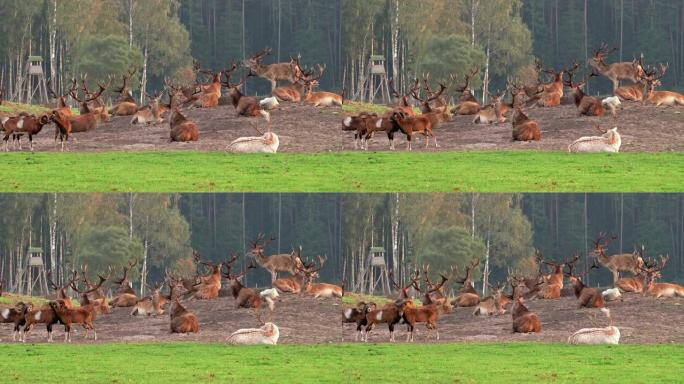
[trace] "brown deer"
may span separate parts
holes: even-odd
[[[446,86],[440,83],[440,90],[434,93],[430,88],[426,78],[425,80],[427,95],[425,99],[421,99],[415,90],[412,93],[413,97],[417,100],[421,102],[421,107],[422,115],[429,118],[433,129],[435,129],[443,123],[451,121],[452,115],[447,103],[442,96],[443,92],[448,88]],[[430,105],[433,101],[435,105]]]
[[[409,116],[415,116],[415,111],[414,113],[413,107],[409,102],[409,97],[417,91],[419,87],[419,80],[415,79],[414,85],[410,88],[407,94],[402,95],[397,92],[394,88],[393,83],[393,79],[389,79],[389,86],[390,94],[397,99],[393,109],[401,110],[402,111]]]
[[[503,292],[504,290],[505,284],[500,284],[496,286],[489,284],[492,294],[480,300],[473,313],[474,316],[481,316],[502,315],[506,313],[505,304],[501,302],[505,296]]]
[[[291,85],[287,86],[278,87],[272,90],[272,95],[281,101],[289,101],[297,103],[301,103],[302,96],[305,92],[305,86],[304,81],[293,76],[293,80]],[[308,77],[312,72],[304,72],[299,65],[299,60],[297,59],[291,58],[290,66],[293,74],[296,73],[300,73]]]
[[[228,272],[223,274],[229,280],[231,293],[236,302],[236,308],[254,308],[258,312],[262,304],[262,300],[261,297],[254,289],[243,286],[240,280],[244,277],[249,270],[256,268],[256,265],[250,263],[244,271],[237,275],[230,274],[230,269]]]
[[[482,107],[479,102],[473,95],[470,86],[470,82],[475,75],[480,71],[477,68],[464,75],[465,85],[455,89],[462,94],[455,107],[450,111],[454,114],[461,115],[473,115],[478,113]]]
[[[92,307],[83,307],[71,309],[66,306],[63,300],[56,300],[49,303],[50,306],[55,313],[60,322],[64,324],[65,328],[65,342],[71,342],[71,328],[72,324],[81,324],[85,329],[84,338],[87,338],[89,330],[92,330],[94,335],[94,340],[97,340],[97,334],[93,324],[94,316],[92,309]]]
[[[255,259],[258,265],[271,273],[271,281],[272,285],[276,281],[278,272],[287,272],[295,276],[303,266],[299,257],[293,257],[292,254],[277,254],[269,256],[265,256],[263,253],[266,246],[276,238],[272,236],[269,240],[264,240],[264,234],[260,233],[252,243],[251,254]]]
[[[247,68],[257,76],[265,79],[271,82],[271,91],[275,90],[277,85],[277,81],[288,81],[291,83],[295,83],[296,68],[292,66],[294,59],[289,62],[278,63],[267,65],[263,65],[262,62],[265,57],[271,54],[271,50],[268,48],[260,52],[259,52],[242,62],[242,65]]]
[[[613,92],[618,88],[620,80],[629,80],[636,84],[644,75],[644,69],[641,64],[641,60],[634,59],[632,62],[623,62],[608,64],[605,61],[606,57],[617,50],[617,47],[610,50],[606,43],[602,43],[601,46],[594,51],[594,55],[588,61],[588,65],[592,67],[602,75],[605,76],[611,80],[613,84]]]
[[[132,284],[128,278],[129,272],[134,268],[137,263],[137,260],[128,261],[128,266],[123,267],[123,278],[113,280],[115,284],[119,285],[117,293],[110,302],[109,305],[113,307],[134,307],[138,301],[138,297],[132,287]]]
[[[301,259],[301,246],[300,249],[290,254],[291,260],[297,272],[293,275],[288,277],[275,280],[271,285],[283,293],[287,292],[297,294],[301,292],[306,282],[306,272],[304,269]]]
[[[646,71],[642,63],[641,57],[637,62],[636,58],[633,63],[635,70],[642,68],[643,73],[634,83],[620,86],[614,90],[614,94],[623,100],[628,101],[645,102],[646,89],[647,85],[647,78],[651,77],[654,73]]]
[[[169,313],[170,313],[170,329],[171,333],[197,333],[200,331],[200,327],[198,319],[196,315],[185,308],[181,303],[177,297],[172,303]]]
[[[579,116],[603,116],[605,112],[601,99],[591,96],[585,94],[582,89],[586,83],[586,81],[578,83],[573,82],[575,71],[567,71],[568,81],[565,82],[565,85],[573,89],[573,97],[574,103],[578,110]],[[589,76],[589,78],[599,75],[593,71]],[[615,114],[614,109],[612,114]]]
[[[160,292],[163,285],[163,281],[162,283],[157,285],[153,287],[146,285],[150,292],[148,296],[139,300],[133,308],[130,314],[132,316],[137,316],[139,315],[144,316],[157,315],[161,315],[165,312],[162,308],[162,296]]]
[[[624,292],[639,293],[644,293],[645,289],[648,285],[648,280],[647,269],[654,267],[651,265],[647,265],[647,261],[644,257],[644,248],[642,244],[641,248],[637,253],[636,249],[632,255],[635,265],[641,265],[640,269],[633,277],[624,277],[617,280],[613,285]]]
[[[90,283],[87,278],[87,266],[83,266],[82,271],[83,281],[86,288],[82,291],[78,289],[75,280],[70,286],[73,290],[81,295],[80,305],[82,306],[91,305],[95,315],[105,314],[110,312],[108,301],[102,290],[102,286],[108,279],[111,272],[111,268],[109,269],[109,273],[106,277],[98,274],[98,283],[94,284]]]
[[[324,283],[314,283],[315,278],[319,275],[318,273],[322,268],[324,266],[327,259],[320,256],[318,256],[319,264],[315,269],[313,265],[306,270],[306,275],[305,292],[316,299],[321,297],[326,298],[338,297],[341,298],[344,294],[344,288],[336,285]]]
[[[542,326],[541,322],[537,314],[529,310],[524,304],[524,300],[523,296],[519,296],[514,299],[513,306],[511,312],[513,321],[512,326],[514,333],[536,333],[541,332]]]
[[[574,71],[579,67],[579,63],[575,63],[574,67],[570,69],[563,68],[558,72],[552,69],[544,69],[543,71],[553,76],[554,80],[549,83],[543,84],[541,92],[536,97],[538,106],[547,107],[552,107],[559,106],[563,97],[564,75],[567,71]]]
[[[172,109],[171,115],[169,119],[170,137],[170,142],[180,142],[199,141],[199,130],[196,123],[185,116],[181,111],[180,106],[177,106]]]
[[[304,102],[308,103],[316,107],[322,106],[326,107],[339,106],[341,107],[344,103],[344,96],[329,92],[324,92],[320,91],[316,92],[312,91],[318,86],[320,78],[325,74],[326,65],[317,64],[317,68],[319,72],[316,78],[312,75],[306,78],[297,78],[303,80],[305,85],[305,93]]]
[[[654,263],[650,268],[646,268],[645,271],[647,274],[648,282],[646,294],[647,293],[658,298],[684,297],[684,287],[678,284],[668,283],[657,283],[656,280],[661,277],[661,272],[669,260],[669,256],[662,256],[661,254],[659,264]]]
[[[468,266],[466,266],[465,276],[460,279],[453,279],[457,283],[462,284],[462,286],[454,300],[450,303],[455,307],[473,307],[480,303],[480,297],[474,287],[472,274],[474,270],[479,264],[479,259],[473,259]]]
[[[394,303],[402,314],[402,318],[408,327],[407,332],[407,342],[414,342],[415,326],[418,323],[425,323],[427,330],[427,337],[429,340],[432,329],[436,332],[436,339],[439,340],[439,332],[437,326],[440,311],[437,305],[424,305],[418,308],[415,305],[411,299],[404,299]]]
[[[109,111],[110,114],[114,116],[128,116],[136,114],[138,110],[138,106],[133,96],[130,88],[128,84],[131,78],[136,72],[135,68],[127,69],[127,73],[122,75],[122,86],[118,89],[114,91],[120,94],[117,102]]]
[[[270,121],[270,112],[263,110],[263,109],[256,97],[243,95],[240,89],[247,79],[253,75],[249,74],[243,78],[241,82],[234,84],[230,83],[230,76],[227,76],[227,81],[221,84],[229,89],[229,94],[231,101],[236,113],[236,117],[244,116],[247,117],[257,117],[262,116],[266,121]]]
[[[156,92],[152,95],[149,95],[146,91],[145,94],[149,100],[149,104],[140,108],[135,112],[133,117],[130,123],[132,125],[141,125],[145,124],[148,125],[153,124],[155,125],[163,122],[163,118],[161,116],[161,112],[160,101],[161,95]]]
[[[504,114],[505,113],[503,101],[506,91],[498,93],[494,95],[490,94],[489,95],[492,99],[491,103],[480,110],[476,115],[473,120],[473,124],[483,124],[502,123],[506,121]]]
[[[379,309],[374,309],[367,313],[366,318],[367,323],[362,340],[367,343],[370,333],[376,324],[387,324],[388,326],[390,337],[390,342],[395,342],[394,333],[394,327],[402,320],[403,316],[402,308],[394,304],[396,303],[389,303]]]
[[[81,103],[80,113],[84,114],[92,112],[99,112],[109,116],[106,106],[101,96],[107,89],[111,83],[112,79],[109,76],[107,83],[104,85],[99,82],[96,82],[99,88],[97,92],[91,92],[88,87],[87,82],[87,73],[81,77],[82,89],[84,92],[84,99],[79,99],[76,91],[70,92],[71,97],[75,100]],[[76,83],[76,80],[72,78],[72,83]]]
[[[58,111],[64,116],[68,117],[73,116],[73,112],[71,108],[66,101],[70,94],[71,93],[77,91],[77,85],[75,81],[73,82],[70,90],[65,94],[60,95],[55,92],[51,85],[51,79],[49,79],[47,83],[47,88],[50,96],[57,100],[57,107],[51,111]]]
[[[45,324],[47,332],[47,342],[53,342],[52,334],[53,326],[56,324],[61,322],[55,311],[53,309],[48,303],[39,308],[35,308],[26,312],[25,319],[26,323],[23,330],[23,334],[21,341],[25,343],[27,340],[27,333],[32,330],[35,324]]]
[[[567,266],[574,266],[579,260],[579,255],[575,255],[573,259],[569,261],[565,259],[562,263],[558,263],[550,261],[545,261],[540,251],[538,254],[542,263],[553,267],[554,271],[553,273],[547,276],[543,276],[544,282],[539,290],[538,297],[545,299],[555,299],[561,297],[561,293],[564,287],[563,280],[564,282],[564,268]]]
[[[670,64],[660,64],[660,71],[655,73],[647,79],[648,89],[648,95],[647,100],[648,102],[656,105],[656,107],[663,106],[669,106],[673,107],[678,106],[684,106],[684,95],[676,92],[668,91],[656,91],[655,89],[661,85],[660,79],[664,76]]]
[[[644,262],[643,258],[639,257],[634,258],[633,254],[627,253],[607,256],[606,252],[609,245],[613,240],[617,239],[617,236],[613,236],[608,238],[607,234],[602,232],[594,242],[593,240],[594,246],[593,256],[598,259],[599,263],[606,268],[610,270],[613,276],[613,283],[617,282],[619,278],[619,272],[629,272],[635,275],[639,273]]]
[[[588,308],[605,308],[605,301],[601,292],[601,291],[596,288],[592,288],[585,286],[581,279],[581,277],[574,274],[574,265],[568,264],[567,266],[570,272],[566,273],[573,287],[574,292],[579,304],[579,308],[585,307]],[[587,275],[593,268],[600,268],[595,259],[594,262],[583,275]]]
[[[431,136],[435,143],[435,147],[439,147],[435,136],[432,130],[432,124],[430,118],[423,116],[416,116],[412,117],[407,115],[401,111],[393,111],[391,118],[390,118],[393,123],[397,125],[398,129],[407,135],[407,149],[411,151],[411,141],[414,134],[419,133],[425,136],[426,140],[425,148],[428,148],[430,139]]]

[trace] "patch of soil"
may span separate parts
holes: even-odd
[[[508,314],[485,318],[472,316],[473,308],[457,308],[453,313],[441,315],[439,320],[440,342],[512,342],[516,341],[565,342],[568,336],[580,328],[593,327],[590,317],[595,315],[599,326],[607,325],[605,317],[596,309],[577,309],[577,302],[574,297],[563,297],[555,300],[532,300],[525,302],[529,309],[538,313],[542,322],[542,332],[538,334],[514,334],[511,330],[512,317]],[[114,308],[112,313],[96,318],[95,325],[98,335],[98,343],[117,342],[167,342],[176,341],[223,342],[234,330],[260,326],[252,309],[236,309],[233,298],[220,298],[215,300],[186,302],[186,307],[197,314],[200,321],[200,333],[183,335],[169,333],[169,316],[134,317],[129,315],[132,308]],[[344,333],[344,341],[353,341],[355,334],[355,324],[341,325],[341,311],[343,307],[338,299],[315,299],[301,296],[283,295],[276,305],[272,320],[280,329],[280,344],[320,344],[341,342]],[[624,300],[607,303],[621,332],[621,343],[638,344],[667,343],[684,343],[684,332],[680,329],[684,319],[684,298],[659,299],[627,294]],[[381,324],[374,329],[370,337],[370,342],[387,342],[389,338],[387,326]],[[29,343],[44,343],[46,339],[45,327],[38,325],[28,336]],[[422,343],[435,343],[434,333],[430,340],[426,339],[426,328],[418,324],[415,341]],[[87,340],[83,340],[83,329],[76,325],[72,339],[74,343],[93,343],[92,334]],[[11,342],[11,324],[0,324],[0,342]],[[404,342],[405,325],[399,324],[396,328],[397,342]],[[63,326],[57,325],[53,336],[56,342],[62,342]],[[262,320],[268,321],[268,308],[262,312]]]
[[[553,108],[530,108],[525,111],[529,117],[538,121],[542,130],[542,141],[530,143],[513,142],[511,138],[512,124],[480,125],[472,123],[473,116],[458,116],[434,130],[440,147],[436,148],[431,145],[426,151],[464,150],[556,150],[565,151],[570,143],[581,136],[597,135],[596,126],[600,124],[604,128],[618,127],[622,137],[622,151],[637,152],[684,151],[684,108],[657,107],[625,102],[615,121],[611,116],[598,117],[578,117],[576,108],[572,105],[565,105]],[[192,109],[187,111],[188,117],[196,121],[200,129],[200,141],[196,143],[169,143],[169,128],[167,122],[154,126],[133,126],[129,124],[131,117],[116,117],[92,131],[74,134],[75,141],[69,144],[72,151],[153,151],[176,150],[217,151],[225,150],[230,142],[238,137],[258,135],[249,122],[256,122],[261,131],[266,131],[268,124],[262,119],[236,117],[232,106],[223,105],[210,109]],[[344,113],[338,108],[319,108],[282,103],[283,107],[272,112],[271,129],[280,136],[280,152],[325,152],[353,150],[353,133],[341,131],[341,123]],[[58,151],[60,146],[54,144],[53,127],[48,125],[35,139],[36,151]],[[371,140],[369,149],[375,151],[385,151],[389,149],[386,135],[381,133]],[[402,134],[396,134],[395,139],[398,150],[405,150],[406,139]],[[424,140],[421,136],[418,144],[413,146],[415,151],[425,151]],[[23,137],[24,151],[28,150],[27,139]]]

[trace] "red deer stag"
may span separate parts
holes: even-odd
[[[170,329],[171,333],[198,333],[200,329],[198,318],[195,314],[187,310],[181,303],[177,297],[172,303],[169,313],[170,313]]]
[[[127,116],[134,115],[138,110],[138,105],[133,97],[132,92],[128,84],[128,83],[136,71],[135,67],[127,70],[126,74],[122,75],[122,86],[114,91],[120,94],[118,101],[109,111],[110,114],[114,116]]]
[[[459,115],[475,115],[480,111],[481,107],[480,103],[473,95],[470,86],[471,79],[480,71],[477,68],[464,75],[465,85],[455,89],[462,94],[461,95],[455,107],[450,111],[454,114]]]
[[[536,333],[541,332],[542,326],[541,322],[537,314],[529,310],[524,304],[524,300],[523,296],[514,297],[514,303],[511,311],[513,320],[512,327],[514,333]]]
[[[678,284],[668,283],[656,283],[657,279],[661,277],[661,272],[667,263],[669,256],[664,256],[660,255],[660,263],[652,263],[651,267],[645,270],[648,278],[647,293],[657,298],[663,298],[680,297],[684,297],[684,287]]]
[[[480,301],[480,296],[474,288],[473,279],[473,271],[479,264],[479,259],[473,259],[466,268],[465,276],[461,279],[455,279],[454,281],[463,285],[455,298],[451,303],[454,307],[475,307]]]
[[[617,239],[617,236],[612,236],[609,238],[606,233],[602,232],[594,242],[593,240],[594,246],[593,256],[598,259],[599,263],[606,268],[610,270],[613,276],[613,283],[617,282],[619,278],[619,272],[629,272],[635,275],[639,273],[644,262],[643,258],[639,256],[635,257],[633,254],[627,253],[608,256],[606,253],[608,247],[613,240]]]
[[[581,277],[574,274],[574,265],[570,264],[568,266],[569,272],[565,274],[569,278],[572,285],[579,304],[579,308],[601,308],[605,307],[605,301],[601,292],[601,291],[596,288],[592,288],[585,286],[581,279]],[[587,275],[593,268],[600,268],[595,259],[594,262],[583,275]]]
[[[587,81],[583,81],[579,83],[574,83],[573,78],[576,71],[567,71],[568,80],[564,82],[565,85],[573,89],[573,98],[575,106],[577,107],[579,116],[603,116],[605,112],[602,101],[598,97],[586,95],[582,89]],[[589,78],[599,75],[593,71],[589,76]],[[615,109],[612,110],[614,117],[615,115]]]
[[[138,302],[138,298],[132,287],[132,284],[128,277],[129,272],[134,268],[138,260],[128,261],[128,266],[123,267],[123,278],[113,280],[119,287],[116,294],[110,302],[110,306],[115,307],[133,307]]]
[[[326,259],[318,255],[319,262],[319,266],[312,265],[305,270],[306,276],[305,292],[317,299],[318,297],[328,298],[337,297],[341,298],[344,294],[344,288],[336,285],[324,283],[314,283],[315,278],[319,275],[319,271],[325,266]]]
[[[654,71],[653,75],[647,79],[648,89],[648,94],[647,101],[653,104],[657,107],[662,106],[669,106],[674,107],[678,105],[680,106],[684,106],[684,95],[676,92],[668,91],[656,91],[656,88],[661,85],[660,79],[664,76],[670,64],[660,64],[660,71],[658,72]]]
[[[269,271],[271,275],[271,281],[272,285],[276,281],[278,272],[287,272],[295,276],[303,266],[301,263],[301,259],[291,256],[294,254],[277,254],[265,257],[264,252],[265,247],[276,238],[272,236],[269,240],[264,240],[264,234],[260,233],[252,243],[251,254],[255,259],[259,266]]]
[[[592,67],[602,75],[605,76],[611,80],[613,84],[613,92],[618,88],[620,80],[629,80],[636,84],[644,75],[644,69],[641,64],[641,60],[637,61],[635,58],[632,62],[623,62],[607,64],[605,60],[608,55],[617,50],[617,47],[610,50],[606,43],[602,43],[601,46],[594,51],[594,55],[588,61],[588,65]]]
[[[271,54],[271,50],[268,48],[260,52],[259,52],[242,62],[242,65],[247,68],[257,76],[270,81],[271,85],[271,91],[275,90],[277,85],[277,81],[288,81],[291,83],[295,83],[296,68],[293,65],[294,59],[289,62],[277,63],[266,65],[262,64],[263,59],[267,56]]]

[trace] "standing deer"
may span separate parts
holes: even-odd
[[[620,80],[629,80],[636,84],[644,75],[644,69],[641,64],[641,60],[634,59],[632,62],[623,62],[608,64],[605,61],[606,56],[618,49],[616,48],[609,50],[607,43],[603,43],[599,48],[594,51],[594,55],[588,60],[588,64],[596,70],[602,75],[605,76],[611,80],[613,84],[613,92],[618,88]]]
[[[292,254],[277,254],[269,256],[263,254],[265,246],[276,238],[272,236],[268,241],[264,241],[264,234],[258,234],[257,238],[252,243],[252,248],[250,252],[260,266],[271,273],[271,281],[272,285],[276,281],[278,272],[287,272],[293,275],[297,274],[300,268],[302,268],[301,259],[292,257]]]
[[[635,256],[629,253],[618,254],[610,256],[607,256],[606,251],[610,243],[618,237],[614,236],[608,238],[607,234],[602,232],[594,242],[594,250],[592,255],[597,258],[600,264],[610,270],[613,276],[613,283],[616,283],[619,279],[619,272],[629,272],[635,275],[639,274],[644,263],[643,256]]]
[[[277,81],[288,81],[291,83],[295,83],[296,68],[292,66],[294,59],[290,62],[276,63],[268,65],[263,65],[262,62],[265,57],[271,54],[271,50],[267,48],[263,51],[259,52],[242,62],[242,65],[258,76],[267,80],[271,83],[271,91],[275,90],[277,85]]]

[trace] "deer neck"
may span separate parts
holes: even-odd
[[[234,298],[237,298],[238,295],[241,290],[242,290],[243,286],[239,280],[240,279],[232,279],[231,282],[231,292]]]
[[[575,296],[578,297],[579,297],[582,291],[583,289],[584,291],[585,286],[581,280],[579,279],[581,278],[575,278],[574,281],[574,288]]]
[[[606,267],[610,267],[612,260],[612,258],[606,255],[605,250],[601,250],[597,249],[595,252],[600,263]]]
[[[255,253],[254,256],[258,264],[263,267],[267,266],[271,260],[271,258],[264,255],[262,251],[259,251]]]
[[[585,96],[584,92],[578,87],[577,86],[574,90],[574,95],[573,93],[574,98],[574,102],[576,106],[580,106],[578,105],[582,102],[581,101]]]
[[[590,66],[597,70],[602,74],[603,74],[608,71],[609,71],[610,67],[602,61],[596,60],[592,60],[594,61],[590,61]]]
[[[260,77],[264,77],[270,69],[270,65],[264,65],[260,63],[257,63],[254,67],[253,69],[256,74]]]

